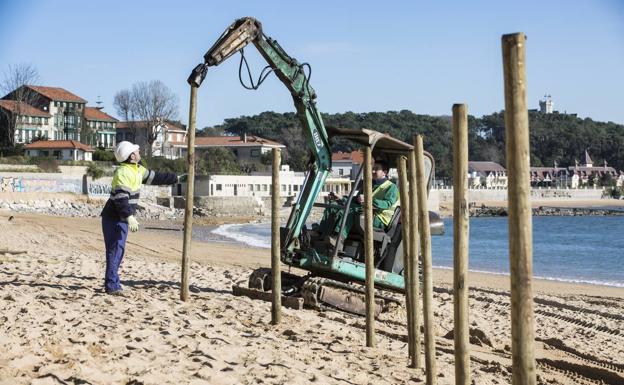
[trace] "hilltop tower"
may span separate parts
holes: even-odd
[[[554,103],[550,94],[548,94],[544,95],[544,98],[539,101],[540,112],[543,113],[548,114],[552,114],[554,110]]]

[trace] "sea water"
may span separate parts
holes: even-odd
[[[560,217],[533,217],[533,273],[536,278],[624,287],[624,216],[594,216]],[[509,274],[508,243],[508,217],[479,217],[470,219],[469,270],[498,274]],[[246,224],[224,225],[212,231],[216,234],[255,247],[270,248],[270,224]],[[444,219],[446,234],[432,237],[432,257],[434,267],[451,268],[453,264],[453,226],[452,219]]]

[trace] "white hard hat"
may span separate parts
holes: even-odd
[[[137,145],[127,141],[119,142],[114,151],[115,158],[120,163],[125,161],[129,158],[132,153],[139,149],[139,145]]]

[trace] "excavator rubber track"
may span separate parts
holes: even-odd
[[[300,286],[297,290],[290,289],[282,294],[288,296],[303,296],[304,306],[316,309],[324,309],[331,308],[340,310],[350,313],[364,316],[366,312],[365,288],[360,284],[353,284],[341,282],[326,278],[314,276],[301,277],[293,274],[282,272],[282,289]],[[248,286],[252,289],[263,291],[271,291],[272,280],[271,276],[272,272],[270,268],[258,268],[250,274]],[[393,296],[385,295],[381,290],[376,290],[375,297],[375,312],[376,317],[392,303],[401,305],[402,299]]]
[[[263,291],[272,291],[272,270],[269,268],[257,268],[249,275],[248,288]],[[287,296],[298,296],[300,293],[302,284],[306,277],[302,277],[297,275],[286,272],[281,272],[281,277],[282,295]]]
[[[360,315],[366,315],[366,305],[365,290],[362,285],[345,283],[321,277],[311,277],[303,283],[302,294],[305,306],[319,309],[328,308],[333,308]],[[401,304],[401,300],[397,298],[383,294],[378,291],[375,294],[375,318],[391,303]]]

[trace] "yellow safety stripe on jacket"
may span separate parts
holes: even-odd
[[[389,224],[393,216],[395,210],[399,205],[400,201],[399,197],[399,193],[397,191],[397,200],[392,206],[387,209],[381,210],[375,213],[376,215],[386,227]],[[373,190],[372,199],[383,199],[385,195],[387,190],[394,185],[390,180],[386,180],[386,181],[377,187]]]
[[[147,171],[143,166],[137,164],[127,163],[122,163],[115,172],[112,182],[111,191],[115,191],[117,189],[121,189],[131,194],[135,193],[140,189]]]

